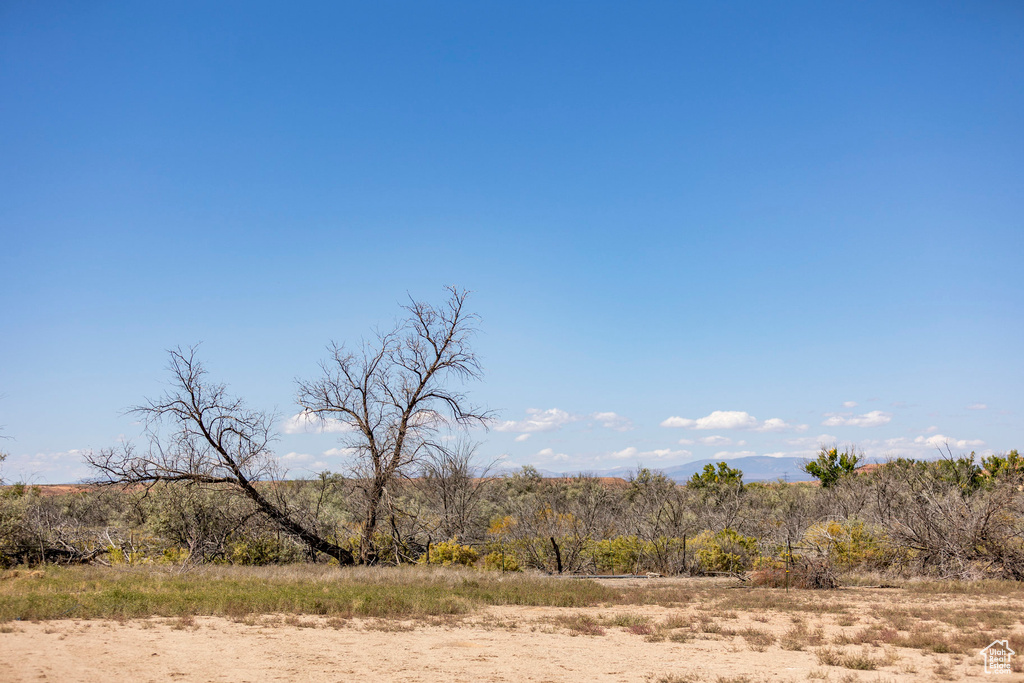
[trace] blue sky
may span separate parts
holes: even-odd
[[[500,415],[494,430],[479,433],[482,457],[555,469],[668,466],[706,457],[812,453],[820,441],[854,442],[870,455],[930,455],[947,440],[955,451],[997,452],[1022,447],[1024,286],[1018,273],[1024,246],[1024,9],[1019,3],[321,3],[5,3],[0,7],[0,422],[7,436],[4,478],[57,483],[87,476],[79,454],[139,435],[125,408],[165,389],[166,348],[199,342],[209,371],[254,405],[278,411],[287,432],[298,377],[312,377],[329,340],[354,341],[393,321],[407,295],[439,302],[448,283],[469,289],[482,322],[476,345],[486,373],[471,395]],[[276,449],[295,475],[343,466],[336,433],[282,433]]]

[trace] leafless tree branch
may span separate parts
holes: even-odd
[[[148,401],[130,410],[143,419],[150,447],[144,452],[127,443],[86,456],[88,464],[100,474],[97,483],[150,485],[160,482],[188,482],[211,485],[224,485],[239,491],[252,500],[258,510],[315,551],[329,555],[343,564],[350,564],[355,560],[348,550],[328,541],[299,522],[280,505],[275,503],[256,486],[257,482],[274,478],[276,467],[269,445],[274,440],[272,415],[248,408],[242,400],[229,396],[224,385],[210,382],[193,346],[186,350],[180,348],[170,351],[169,369],[172,375],[172,388],[159,399]]]
[[[407,315],[395,328],[364,344],[355,352],[333,343],[328,360],[320,364],[322,373],[318,379],[299,382],[298,400],[304,409],[321,418],[338,420],[352,428],[346,442],[355,454],[356,474],[364,485],[365,501],[360,552],[362,562],[374,562],[373,538],[389,484],[408,473],[428,450],[440,431],[452,428],[486,424],[490,414],[474,405],[456,387],[481,376],[481,366],[470,344],[478,317],[464,309],[468,292],[449,286],[449,298],[441,307],[413,300],[403,307]]]

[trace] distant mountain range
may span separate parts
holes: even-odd
[[[780,479],[787,481],[812,481],[812,477],[801,470],[801,466],[807,461],[803,458],[787,457],[749,456],[748,457],[724,460],[729,466],[741,470],[743,474],[743,480],[747,482],[760,481],[774,481]],[[704,459],[682,465],[660,470],[666,475],[680,483],[690,478],[693,474],[702,470],[708,464],[715,465],[723,460],[709,459]]]
[[[806,461],[802,458],[788,457],[748,456],[746,457],[722,460],[714,459],[704,459],[670,467],[647,467],[653,471],[657,471],[679,483],[683,483],[696,473],[702,471],[706,464],[717,465],[718,462],[726,462],[730,467],[740,469],[743,473],[744,482],[763,481],[774,481],[780,479],[787,481],[810,481],[814,479],[801,470],[801,465]],[[583,473],[602,477],[613,477],[628,478],[629,474],[636,471],[637,467],[617,467],[612,469],[598,470],[582,470]],[[563,472],[557,472],[538,468],[538,472],[545,478],[556,478],[570,476],[580,473],[580,470]],[[497,474],[505,474],[515,470],[502,470]]]

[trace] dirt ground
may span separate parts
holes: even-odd
[[[860,590],[842,596],[851,608],[844,614],[734,609],[708,611],[700,604],[671,608],[651,605],[595,608],[493,607],[467,617],[405,622],[268,615],[237,620],[209,617],[116,621],[82,620],[7,623],[0,631],[0,681],[109,681],[113,678],[135,682],[204,681],[666,681],[896,681],[987,679],[980,654],[941,654],[903,647],[842,643],[841,637],[877,622],[878,610],[936,604],[949,608],[977,609],[978,599],[964,596],[939,598]],[[818,654],[823,648],[862,654],[877,665],[867,671],[823,664]],[[823,643],[791,649],[784,637],[796,625],[825,636]],[[675,639],[643,626],[629,627],[629,623],[666,624],[689,623]],[[1014,649],[1024,653],[1024,627],[1019,620],[1005,633]],[[990,678],[1001,681],[1024,680],[1024,675],[1014,673]],[[570,626],[583,622],[583,632]],[[773,635],[767,642],[757,634]]]

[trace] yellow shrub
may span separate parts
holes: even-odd
[[[454,538],[449,541],[437,543],[429,547],[429,564],[447,566],[456,565],[471,566],[476,563],[479,558],[479,553],[470,546],[459,544]],[[425,553],[419,557],[418,562],[422,564],[428,564],[428,554]]]
[[[698,547],[696,552],[698,560],[705,571],[735,572],[744,571],[750,568],[758,555],[757,539],[744,536],[732,529],[726,528],[711,536],[709,532],[702,532],[695,540]]]
[[[774,558],[767,556],[759,556],[753,562],[752,569],[756,571],[761,570],[774,570],[784,568],[786,564],[784,555],[782,558]]]
[[[162,562],[170,564],[180,564],[185,562],[191,554],[187,548],[175,547],[170,547],[163,550]]]
[[[513,517],[508,516],[493,519],[491,522],[488,529],[488,534],[495,535],[501,535],[510,531],[517,523]]]
[[[521,571],[519,564],[514,555],[498,551],[494,551],[484,556],[484,569],[492,571],[509,571],[516,572]]]
[[[887,561],[888,552],[884,537],[875,533],[858,520],[822,522],[812,525],[805,534],[803,544],[814,546],[827,553],[833,564],[839,567],[850,567],[864,565],[872,566]]]
[[[112,545],[107,547],[107,553],[109,561],[113,565],[118,565],[125,564],[131,566],[142,564],[148,561],[144,553],[140,551],[136,551],[124,552],[121,548]]]

